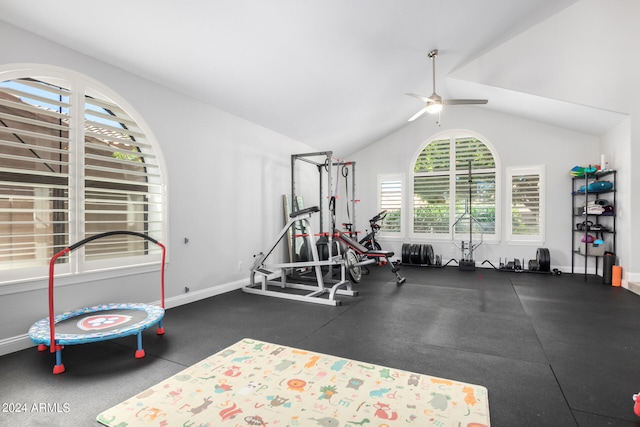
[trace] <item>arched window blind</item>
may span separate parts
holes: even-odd
[[[419,235],[444,238],[468,235],[470,223],[466,221],[459,222],[453,231],[452,226],[461,215],[468,211],[480,224],[485,238],[496,237],[496,161],[490,148],[477,137],[458,132],[437,137],[427,143],[416,158],[413,169],[413,233]]]
[[[1,79],[0,86],[0,269],[8,279],[38,277],[53,255],[65,247],[86,237],[106,231],[125,230],[145,233],[160,240],[164,237],[163,179],[157,155],[146,132],[126,109],[100,88],[76,75],[70,75],[68,79],[57,75],[55,77],[27,76]],[[80,272],[104,268],[123,267],[158,261],[157,247],[122,234],[109,239],[100,239],[75,255],[58,259],[67,266],[61,271]]]

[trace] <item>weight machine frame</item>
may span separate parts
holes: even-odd
[[[347,202],[351,204],[355,224],[355,162],[346,162],[334,158],[331,151],[318,152],[291,155],[291,194],[289,219],[266,254],[258,253],[250,270],[250,283],[242,288],[244,292],[287,299],[330,305],[340,305],[342,301],[334,299],[336,295],[357,296],[357,291],[352,290],[352,283],[346,279],[346,263],[338,246],[334,252],[335,195],[325,195],[325,179],[329,193],[333,188],[333,167],[351,167],[351,180],[352,198]],[[314,165],[319,172],[319,193],[318,206],[302,209],[298,205],[296,174],[296,164],[299,161]],[[293,231],[290,237],[290,262],[267,264],[266,261],[289,231]],[[297,260],[296,241],[298,237],[304,238],[310,251],[311,259]],[[327,236],[327,259],[320,259],[315,239],[319,236]],[[320,234],[314,234],[311,219],[315,213],[319,213]],[[340,268],[340,280],[333,280],[333,274],[336,267]],[[287,292],[287,288],[310,291],[306,294]],[[295,233],[298,223],[304,231],[301,236]],[[313,269],[314,279],[303,276]],[[277,286],[280,290],[270,290],[267,286]],[[325,231],[325,222],[329,225],[330,229]],[[325,277],[323,267],[329,270]],[[328,294],[328,298],[322,297]]]
[[[333,232],[335,228],[335,219],[332,214],[331,203],[335,203],[335,197],[329,194],[325,195],[325,188],[324,183],[326,179],[326,187],[330,193],[334,186],[333,167],[345,167],[350,168],[351,183],[350,187],[351,191],[351,198],[347,202],[351,208],[353,218],[351,221],[353,230],[357,230],[356,225],[356,215],[355,206],[356,202],[355,193],[355,172],[356,162],[346,161],[334,158],[332,151],[323,151],[321,152],[316,152],[291,155],[291,213],[299,210],[297,204],[296,169],[296,162],[300,161],[313,165],[317,168],[319,174],[318,201],[318,206],[320,210],[319,221],[320,233],[326,233],[328,241],[328,250],[329,258],[333,257]],[[296,238],[295,233],[291,237],[292,256],[295,257],[295,240]],[[325,220],[328,225],[328,229],[325,228]],[[326,174],[326,178],[322,175]]]
[[[465,211],[451,226],[452,243],[461,251],[461,258],[458,262],[458,266],[460,270],[469,271],[475,270],[476,266],[473,254],[477,247],[483,244],[484,240],[484,227],[473,215],[471,210],[472,206],[472,186],[473,182],[472,173],[472,162],[468,161],[468,198],[465,202]],[[469,233],[469,243],[465,248],[465,243],[463,240],[459,246],[455,241],[456,235],[455,230],[457,225],[465,219],[468,219]],[[476,224],[480,230],[480,242],[475,244],[473,242],[473,225]],[[457,260],[453,259],[452,258],[446,265],[450,262]]]

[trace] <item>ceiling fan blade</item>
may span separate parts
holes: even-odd
[[[487,104],[489,100],[483,99],[447,99],[442,101],[444,105],[454,105],[473,104]]]
[[[410,122],[415,120],[422,115],[427,111],[427,106],[425,106],[415,114],[408,120]]]
[[[408,120],[410,122],[415,120],[426,112],[432,114],[439,113],[442,109],[443,105],[487,104],[489,100],[483,99],[442,99],[442,97],[436,93],[436,78],[435,59],[438,54],[438,49],[434,49],[427,54],[432,60],[433,93],[428,97],[423,96],[415,93],[407,93],[405,94],[416,98],[426,103],[425,107],[424,107]]]
[[[414,97],[424,102],[431,102],[431,100],[427,97],[418,94],[412,93],[406,93],[406,95]]]

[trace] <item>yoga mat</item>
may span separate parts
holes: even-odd
[[[418,427],[481,427],[490,426],[487,388],[480,386],[426,375],[250,339],[244,339],[97,415],[97,420],[105,426],[118,427],[150,426],[211,427],[217,426],[246,427],[256,426],[345,427],[389,427],[393,426]]]

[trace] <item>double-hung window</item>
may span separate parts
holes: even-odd
[[[379,211],[386,211],[386,214],[381,224],[381,231],[388,235],[394,235],[398,236],[403,231],[402,224],[402,214],[404,183],[404,177],[401,173],[397,175],[382,175],[378,176],[378,190],[379,204],[378,202]]]
[[[164,223],[163,175],[158,154],[149,132],[132,111],[109,90],[85,77],[66,70],[33,70],[28,74],[0,70],[0,269],[3,282],[43,277],[50,258],[63,248],[92,235],[108,231],[135,231],[162,240],[166,234]],[[145,240],[126,235],[116,235],[87,244],[83,249],[61,258],[57,271],[71,273],[125,267],[158,262],[158,249]]]
[[[507,195],[507,240],[513,243],[521,242],[525,243],[541,243],[545,241],[544,224],[545,213],[544,204],[544,192],[545,188],[544,181],[544,166],[533,166],[529,167],[507,167],[506,178],[510,186],[510,190]]]
[[[440,135],[427,143],[419,153],[413,165],[413,235],[437,239],[465,238],[471,232],[475,234],[482,233],[484,239],[494,240],[498,238],[497,196],[499,192],[497,188],[498,179],[497,174],[496,157],[488,144],[477,137],[465,132],[450,132]]]

